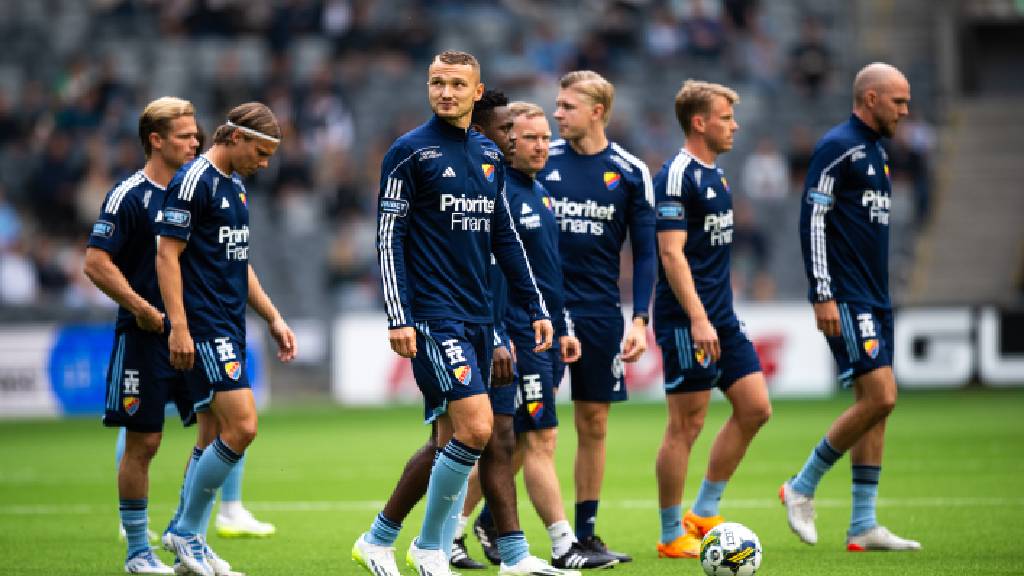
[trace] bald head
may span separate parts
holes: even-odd
[[[853,85],[854,101],[854,113],[870,127],[883,136],[892,137],[900,120],[909,113],[910,93],[910,85],[905,76],[895,67],[885,63],[876,62],[863,67],[855,77]]]
[[[853,85],[854,103],[859,104],[863,103],[868,92],[872,90],[879,93],[902,86],[909,86],[907,79],[897,68],[889,64],[881,62],[876,62],[867,65],[860,70],[855,77]]]

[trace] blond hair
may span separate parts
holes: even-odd
[[[560,79],[560,88],[565,89],[572,89],[578,92],[592,105],[601,104],[604,110],[602,120],[606,127],[610,121],[612,105],[614,98],[614,86],[602,76],[596,72],[589,70],[580,70],[567,73]]]
[[[534,103],[523,101],[515,101],[508,104],[509,113],[513,120],[521,116],[528,118],[531,118],[546,115],[542,107]]]
[[[195,109],[192,103],[181,98],[166,96],[150,102],[145,108],[140,116],[138,126],[138,134],[147,159],[151,156],[152,148],[149,138],[149,134],[156,133],[166,139],[173,120],[185,116],[195,116]]]
[[[685,135],[689,135],[691,131],[692,118],[697,115],[706,115],[710,113],[713,101],[717,97],[723,97],[731,104],[737,104],[740,99],[737,93],[732,89],[720,84],[696,80],[687,79],[675,96],[675,110],[677,119]]]

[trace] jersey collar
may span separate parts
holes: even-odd
[[[869,126],[855,114],[851,114],[849,122],[854,129],[863,134],[866,139],[873,142],[880,139],[881,135],[874,130]]]
[[[515,180],[525,186],[531,187],[535,179],[524,172],[514,168],[509,164],[505,164],[507,177]]]
[[[704,168],[707,169],[713,170],[717,168],[717,165],[715,164],[708,165],[698,158],[684,147],[680,149],[680,153],[684,154],[690,158],[695,162]]]
[[[465,141],[468,137],[467,131],[457,127],[440,118],[435,113],[430,120],[429,123],[434,130],[449,138],[459,141]]]
[[[143,170],[140,169],[137,173],[141,175],[149,184],[156,188],[160,190],[166,190],[166,186],[163,186],[157,183],[148,177]]]

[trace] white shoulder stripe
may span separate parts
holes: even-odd
[[[666,185],[666,196],[682,196],[682,186],[686,170],[692,158],[688,155],[680,153],[679,152],[671,164],[668,173]]]
[[[819,177],[819,190],[825,193],[831,194],[831,185],[828,186],[826,191],[826,178],[829,172],[843,160],[850,155],[865,148],[866,144],[861,144],[848,149],[824,168]],[[834,184],[834,177],[830,177],[832,180],[832,184]]]
[[[200,156],[195,161],[189,168],[182,180],[182,183],[178,195],[179,200],[191,201],[196,187],[200,177],[210,163],[204,157]]]
[[[395,172],[400,167],[414,156],[419,153],[425,150],[432,149],[436,149],[441,147],[437,145],[432,145],[417,149],[412,152],[406,157],[397,163],[388,175],[390,178]]]
[[[110,194],[105,205],[104,211],[110,214],[116,214],[126,194],[132,189],[140,184],[144,179],[143,172],[139,171],[121,182]]]
[[[648,168],[646,164],[638,158],[627,151],[616,143],[612,142],[610,147],[630,163],[637,167],[641,173],[643,182],[645,198],[650,206],[654,206],[654,195],[652,179]]]
[[[564,146],[566,142],[564,138],[560,138],[549,142],[549,149],[554,147],[563,146]]]

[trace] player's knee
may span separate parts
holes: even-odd
[[[539,456],[547,458],[553,458],[557,441],[557,428],[550,428],[529,433],[530,439],[530,452],[531,456]]]
[[[126,458],[147,464],[155,457],[161,443],[162,433],[148,433],[146,434],[132,434],[127,441],[125,451]]]
[[[504,461],[512,458],[515,447],[515,435],[510,421],[508,426],[501,424],[496,420],[494,424],[489,442],[487,443],[486,452],[489,452],[493,458]]]
[[[228,430],[223,431],[221,435],[223,440],[233,449],[240,451],[245,450],[255,439],[257,435],[257,424],[255,419],[232,423]]]
[[[492,425],[490,421],[483,421],[469,423],[464,426],[456,434],[457,439],[461,442],[475,449],[481,450],[487,445],[490,440],[492,429]]]
[[[577,433],[580,438],[593,441],[601,441],[607,436],[607,419],[605,415],[597,414],[592,414],[577,419]]]
[[[742,428],[749,430],[757,430],[763,426],[770,418],[772,414],[771,405],[767,402],[762,405],[748,407],[738,414],[738,419]]]

